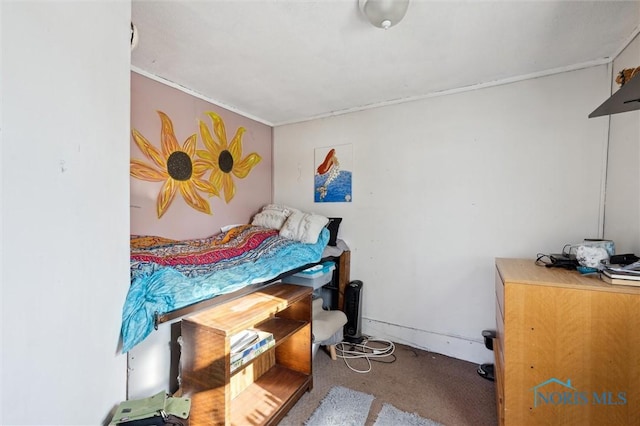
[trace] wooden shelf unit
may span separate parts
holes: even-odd
[[[189,317],[182,320],[181,383],[184,395],[192,398],[190,425],[262,425],[277,424],[304,393],[313,387],[311,343],[311,288],[278,283]],[[254,328],[273,333],[276,345],[236,371],[230,372],[230,336],[249,328]]]
[[[496,259],[496,315],[497,337],[494,341],[497,407],[499,424],[508,426],[545,425],[640,425],[640,287],[607,284],[594,275],[584,276],[575,271],[537,266],[532,259]]]

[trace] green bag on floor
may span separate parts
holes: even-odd
[[[184,419],[188,418],[190,410],[191,402],[190,398],[184,398],[168,397],[164,391],[162,391],[151,397],[135,400],[128,400],[120,403],[112,420],[110,425],[114,425],[135,420],[140,420],[155,417],[161,417],[164,419],[171,415]]]

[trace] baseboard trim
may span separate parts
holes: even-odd
[[[493,352],[486,348],[482,336],[477,339],[473,339],[448,335],[431,331],[412,328],[370,319],[363,317],[362,330],[363,334],[375,338],[384,339],[416,348],[436,353],[479,364],[493,362]]]

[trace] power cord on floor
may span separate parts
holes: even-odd
[[[395,350],[395,346],[393,342],[384,339],[366,338],[362,342],[358,343],[343,341],[336,345],[336,356],[343,359],[348,368],[357,373],[367,373],[371,371],[373,361],[390,363],[395,362],[396,358],[393,354]],[[364,370],[355,369],[348,361],[354,359],[366,359],[368,368]],[[380,358],[390,357],[394,357],[389,361],[381,361]]]

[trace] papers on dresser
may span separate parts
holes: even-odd
[[[629,265],[606,265],[602,270],[601,278],[606,282],[613,284],[629,285],[640,286],[640,262],[636,262]]]
[[[613,264],[605,265],[603,269],[613,272],[618,272],[628,274],[640,275],[640,261],[639,261],[626,265]]]

